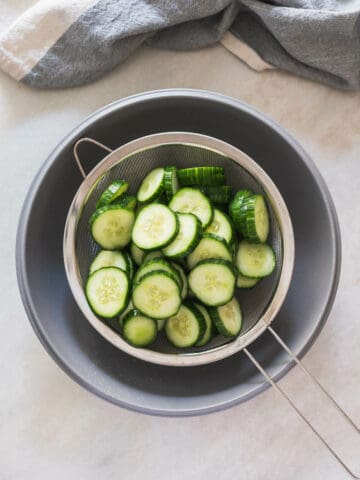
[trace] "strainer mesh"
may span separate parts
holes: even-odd
[[[179,144],[173,144],[153,147],[131,155],[113,166],[95,183],[88,196],[78,220],[75,243],[76,249],[77,265],[83,284],[86,280],[91,262],[99,249],[91,237],[88,225],[88,221],[95,208],[96,203],[102,191],[116,179],[126,179],[130,184],[129,193],[135,194],[144,175],[152,169],[161,166],[173,165],[179,168],[202,166],[224,166],[226,174],[227,183],[233,187],[233,193],[242,188],[248,188],[257,193],[267,194],[262,189],[261,184],[243,168],[232,160],[206,148],[198,146]],[[252,289],[237,289],[236,295],[241,305],[244,319],[242,333],[246,332],[254,326],[265,310],[276,290],[281,270],[282,260],[282,239],[277,219],[269,201],[268,203],[271,227],[269,241],[275,251],[277,266],[274,273],[269,277],[264,279]],[[170,345],[161,331],[156,342],[151,346],[153,350],[163,353],[182,353]],[[218,336],[205,346],[188,350],[186,352],[199,352],[212,349],[229,342],[228,338]]]

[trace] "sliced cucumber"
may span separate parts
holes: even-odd
[[[240,288],[251,288],[257,284],[260,280],[259,278],[255,278],[247,277],[241,274],[238,274],[237,279],[237,287]]]
[[[164,205],[156,203],[153,203],[143,208],[136,218],[132,233],[132,240],[138,247],[144,250],[155,250],[162,248],[171,243],[178,233],[179,225],[178,219],[174,212]]]
[[[221,185],[225,183],[225,176],[223,167],[196,167],[183,169],[178,170],[178,177],[181,185]]]
[[[241,218],[241,209],[244,199],[254,194],[253,193],[252,191],[248,189],[241,189],[243,190],[238,191],[235,195],[229,206],[229,213],[234,223],[236,230],[240,233],[242,232],[241,225],[240,216]]]
[[[122,335],[127,342],[136,347],[143,347],[148,345],[153,342],[156,338],[157,334],[157,323],[156,321],[141,314],[141,313],[134,309],[129,312],[123,319]]]
[[[155,270],[163,270],[171,274],[176,278],[180,288],[182,288],[183,283],[180,275],[176,269],[166,260],[163,258],[155,258],[146,261],[141,265],[136,274],[134,278],[135,283],[141,280],[142,277],[148,273]]]
[[[85,291],[88,302],[93,311],[100,316],[106,318],[112,318],[119,315],[126,306],[127,305],[130,288],[128,275],[122,270],[115,267],[104,267],[91,274],[86,282]]]
[[[110,185],[107,188],[102,194],[99,199],[96,205],[96,209],[103,207],[112,203],[120,196],[127,191],[128,187],[128,182],[123,180],[119,180],[114,182]]]
[[[139,248],[137,246],[134,242],[132,242],[130,247],[130,251],[133,259],[135,263],[139,266],[142,262],[144,258],[145,254],[145,252]]]
[[[123,320],[127,314],[128,313],[132,310],[134,310],[134,307],[132,303],[131,299],[129,299],[128,303],[125,309],[123,310],[118,318],[118,324],[120,328],[120,333],[122,330]]]
[[[111,250],[100,250],[92,262],[89,269],[89,273],[90,275],[101,268],[111,266],[119,268],[127,272],[127,261],[125,256],[123,252]]]
[[[252,241],[264,243],[267,239],[269,232],[269,217],[266,203],[262,195],[253,195],[245,198],[242,204],[240,214],[240,225],[243,236]]]
[[[133,277],[135,272],[135,267],[134,262],[131,256],[128,252],[124,251],[123,253],[126,261],[126,271],[128,275],[130,280],[132,280]]]
[[[176,315],[170,317],[167,321],[165,327],[165,332],[168,339],[175,347],[182,348],[193,346],[203,337],[203,334],[206,329],[206,324],[204,316],[201,313],[191,302],[185,302],[180,308]]]
[[[219,204],[228,204],[230,200],[232,191],[231,187],[227,185],[220,185],[216,186],[205,186],[199,187],[202,192],[210,199],[212,203]]]
[[[217,258],[226,260],[232,262],[232,256],[229,250],[225,240],[221,237],[211,234],[204,234],[201,239],[197,246],[194,250],[187,258],[188,269],[191,269],[198,263],[203,260],[208,259],[213,259]]]
[[[234,236],[233,227],[231,222],[228,216],[220,210],[215,208],[214,211],[214,215],[212,223],[208,226],[205,232],[216,235],[223,238],[229,246],[233,242]]]
[[[114,202],[113,203],[121,206],[124,208],[135,210],[135,209],[137,205],[137,201],[136,197],[132,195],[123,194]]]
[[[210,314],[213,321],[217,329],[220,334],[229,337],[235,337],[240,333],[242,325],[242,314],[241,309],[239,303],[235,297],[230,301],[230,302],[222,306],[210,309]]]
[[[213,327],[212,321],[209,313],[205,306],[202,305],[194,302],[194,306],[198,309],[205,319],[206,327],[202,336],[196,343],[195,346],[203,346],[211,339]]]
[[[191,271],[188,280],[191,289],[199,300],[207,306],[217,306],[226,304],[231,300],[234,294],[236,279],[234,268],[230,262],[220,259],[210,259],[199,262]]]
[[[104,249],[111,250],[124,248],[130,241],[135,218],[133,210],[125,209],[118,205],[108,205],[96,210],[90,218],[89,222],[93,239]]]
[[[167,200],[170,200],[179,189],[179,184],[177,176],[177,169],[174,167],[166,167],[164,171],[164,187]]]
[[[182,280],[182,286],[181,295],[182,299],[185,299],[187,297],[188,291],[188,281],[183,268],[178,264],[174,262],[172,262],[173,269],[174,268],[175,268],[179,274]]]
[[[240,242],[236,258],[236,266],[241,274],[248,277],[259,278],[265,277],[271,274],[275,268],[276,264],[276,260],[274,250],[267,244],[255,244],[244,240]]]
[[[162,258],[164,257],[163,253],[159,250],[154,250],[156,251],[145,252],[144,258],[143,259],[143,263],[144,263],[152,259],[158,258]]]
[[[176,213],[179,221],[179,230],[177,235],[173,241],[166,247],[162,251],[165,256],[172,258],[181,258],[186,256],[192,252],[199,242],[202,234],[202,227],[199,219],[194,215],[190,213]]]
[[[174,196],[168,205],[173,211],[183,213],[191,213],[198,217],[204,230],[211,223],[213,216],[213,209],[209,200],[200,190],[191,188],[181,188]]]
[[[132,297],[132,301],[136,309],[137,309],[145,315],[155,319],[165,319],[176,314],[180,307],[181,303],[181,293],[179,285],[175,276],[163,270],[156,270],[150,272],[143,276],[133,289]]]
[[[147,174],[143,180],[138,191],[137,196],[137,200],[140,202],[150,202],[152,201],[161,195],[164,189],[163,181],[164,179],[164,168],[156,168]]]

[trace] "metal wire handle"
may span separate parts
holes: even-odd
[[[289,404],[301,419],[313,432],[338,462],[352,478],[360,480],[360,477],[354,474],[351,470],[329,444],[318,430],[313,425],[290,398],[284,390],[277,384],[249,351],[246,347],[242,349],[253,364],[265,378],[268,383],[275,388]],[[319,389],[336,409],[341,417],[345,419],[354,431],[359,435],[360,429],[319,381],[304,365],[288,346],[274,330],[271,326],[267,326],[267,329],[286,352]],[[78,146],[84,142],[88,142],[93,144],[109,153],[113,153],[113,150],[100,142],[91,138],[84,137],[78,140],[75,144],[73,150],[75,161],[83,178],[87,177],[78,155]]]
[[[322,435],[306,417],[300,410],[283,389],[277,384],[249,351],[247,348],[243,348],[244,352],[254,365],[271,385],[276,389],[289,404],[302,420],[313,432],[333,456],[338,462],[349,474],[353,478],[360,479],[360,477],[354,474],[329,444]],[[304,365],[275,331],[270,325],[267,329],[288,354],[296,363],[301,369],[307,375],[326,397],[339,413],[348,423],[354,431],[358,434],[360,433],[360,429],[319,381]]]

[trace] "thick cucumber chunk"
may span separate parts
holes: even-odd
[[[97,209],[110,204],[114,202],[115,200],[126,192],[129,186],[127,182],[123,180],[119,180],[114,182],[103,192],[98,201],[96,205],[96,209]]]
[[[233,227],[231,222],[227,215],[219,210],[215,208],[214,211],[214,216],[211,224],[207,228],[205,232],[216,235],[223,238],[229,246],[233,241],[234,236],[233,231]]]
[[[136,309],[137,309],[145,315],[155,319],[165,319],[176,314],[181,304],[181,297],[180,288],[176,278],[169,273],[162,270],[156,270],[150,272],[143,276],[139,282],[134,287],[132,295],[132,301]]]
[[[91,275],[89,277],[86,284],[85,291],[88,302],[93,311],[100,316],[106,318],[112,318],[119,315],[126,306],[128,301],[128,297],[130,289],[129,281],[128,277],[124,271],[115,267],[104,267],[104,268],[97,270]]]
[[[196,167],[183,169],[178,170],[178,177],[181,184],[185,186],[192,185],[221,185],[225,183],[225,176],[223,167]]]
[[[231,187],[227,185],[220,185],[216,186],[203,186],[199,187],[202,192],[210,199],[212,203],[219,204],[225,204],[229,203],[232,191]]]
[[[181,258],[186,256],[192,252],[199,242],[202,232],[202,227],[198,218],[194,215],[190,213],[176,213],[179,221],[179,230],[177,235],[173,241],[166,247],[162,251],[165,256],[172,258]]]
[[[153,200],[161,195],[164,189],[163,181],[164,177],[164,168],[156,168],[146,175],[144,179],[141,184],[137,194],[137,200],[140,202],[149,202]]]
[[[257,284],[260,280],[259,278],[255,278],[247,277],[241,274],[238,274],[237,278],[237,282],[236,284],[238,288],[251,288]]]
[[[199,262],[191,271],[188,279],[190,288],[198,299],[207,306],[217,306],[226,304],[231,300],[234,294],[236,279],[234,268],[230,262],[220,259],[210,259]]]
[[[179,224],[177,217],[174,212],[170,210],[167,206],[158,203],[154,203],[143,208],[138,215],[135,222],[132,233],[132,240],[140,249],[147,250],[155,250],[166,246],[175,238],[178,232]]]
[[[188,268],[191,269],[198,263],[203,260],[208,259],[223,259],[232,262],[232,256],[224,239],[216,235],[210,234],[204,234],[202,238],[197,246],[191,254],[187,257]]]
[[[134,309],[128,312],[128,314],[124,317],[123,321],[122,334],[125,340],[132,345],[136,347],[143,347],[148,345],[153,342],[156,338],[158,329],[156,321],[141,314],[141,313]]]
[[[231,218],[238,233],[242,233],[241,224],[241,208],[243,204],[244,199],[254,194],[251,190],[246,189],[242,189],[237,192],[234,197],[229,206],[229,213]]]
[[[168,339],[175,347],[183,348],[195,345],[198,340],[203,337],[203,334],[206,328],[206,325],[204,317],[196,307],[190,302],[185,302],[180,308],[176,315],[172,316],[166,321],[165,332]]]
[[[244,240],[240,242],[236,258],[236,265],[240,273],[246,277],[261,278],[270,275],[274,270],[276,263],[275,254],[271,246],[264,244],[254,244]]]
[[[135,210],[135,209],[137,205],[137,201],[136,197],[132,195],[122,194],[118,199],[113,202],[114,204],[122,206],[124,208]]]
[[[165,193],[167,200],[170,200],[173,196],[179,189],[179,184],[177,176],[177,170],[175,167],[171,166],[172,167],[166,167],[164,170],[164,185]]]
[[[199,219],[204,230],[211,223],[213,216],[213,209],[210,202],[206,196],[199,190],[191,188],[181,188],[174,196],[168,205],[173,211],[183,213],[192,213]]]
[[[232,337],[237,336],[240,332],[242,325],[242,314],[241,309],[239,303],[235,297],[230,301],[230,302],[222,306],[210,309],[210,314],[213,321],[219,333],[225,336]]]
[[[136,274],[134,278],[135,283],[141,280],[142,277],[148,273],[155,270],[161,270],[165,271],[169,273],[175,277],[178,283],[180,288],[182,288],[182,279],[178,271],[167,261],[163,258],[155,258],[146,261],[141,265]]]
[[[269,218],[266,204],[263,195],[253,195],[244,199],[241,207],[240,218],[240,224],[242,233],[248,240],[262,243],[266,241],[269,233]]]
[[[182,281],[182,286],[181,295],[182,299],[185,299],[187,297],[188,291],[188,281],[183,268],[179,265],[176,263],[174,262],[170,265],[172,265],[174,269],[176,269]]]
[[[211,339],[213,328],[212,321],[209,313],[205,306],[202,305],[194,302],[194,306],[198,309],[205,319],[206,327],[202,336],[196,343],[195,346],[203,346]]]
[[[137,247],[137,245],[133,242],[132,241],[130,248],[131,255],[135,263],[139,266],[142,262],[144,258],[145,252]]]
[[[96,210],[90,218],[89,222],[93,239],[104,249],[111,250],[120,249],[126,246],[130,241],[135,218],[134,211],[127,209],[125,209],[118,205],[108,205]]]
[[[89,274],[93,273],[101,268],[113,266],[121,269],[127,272],[127,263],[125,255],[121,251],[105,250],[101,250],[96,256],[92,262],[89,269]]]

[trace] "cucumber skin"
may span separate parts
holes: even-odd
[[[132,309],[134,310],[129,311],[127,315],[124,318],[122,322],[122,335],[125,341],[131,345],[137,348],[142,348],[149,345],[154,342],[157,336],[158,328],[156,321],[157,320],[151,319],[151,318],[144,315],[139,311],[136,309]],[[137,316],[141,316],[145,317],[153,322],[154,326],[154,334],[151,340],[147,343],[143,345],[138,345],[138,344],[134,342],[125,335],[124,330],[127,322],[131,321],[132,317],[133,318]]]
[[[208,308],[209,313],[214,324],[219,334],[225,336],[225,337],[234,338],[238,336],[241,330],[242,325],[242,321],[241,324],[240,329],[238,333],[234,335],[230,333],[229,332],[221,319],[217,310],[217,307],[210,307],[212,308]],[[240,310],[241,312],[241,308],[239,304]]]
[[[182,186],[187,186],[196,184],[205,185],[221,185],[225,183],[225,175],[223,167],[190,167],[192,168],[178,169],[178,177],[179,181]]]
[[[241,211],[241,207],[245,198],[254,194],[250,189],[242,189],[237,192],[232,200],[229,205],[229,214],[231,218],[238,233],[242,234],[241,222],[240,219]]]
[[[175,176],[177,182],[178,182],[177,173],[177,168],[173,166],[169,166],[171,167],[166,167],[164,170],[164,178],[163,182],[164,184],[165,196],[168,202],[169,201],[170,201],[172,197],[176,192],[173,191],[173,176]]]
[[[127,274],[124,270],[116,267],[104,267],[98,270],[97,270],[87,278],[85,285],[84,291],[87,302],[93,313],[108,322],[109,320],[117,318],[126,308],[130,300],[131,292],[131,283]],[[127,280],[127,290],[126,295],[124,301],[124,306],[111,316],[104,316],[100,315],[92,305],[87,293],[87,285],[93,275],[105,269],[116,269],[121,271],[126,276]],[[112,327],[112,321],[111,324]]]
[[[204,318],[206,327],[205,326],[205,330],[203,334],[196,343],[195,346],[200,347],[204,346],[205,345],[209,342],[212,337],[213,329],[213,323],[210,315],[205,305],[196,303],[194,301],[194,305],[198,310]],[[209,317],[210,324],[208,333],[207,330],[208,327],[204,313],[202,311],[200,307],[201,307],[205,309]]]
[[[200,186],[194,187],[200,189],[210,200],[212,203],[219,204],[228,204],[230,200],[231,196],[232,188],[227,185],[220,185],[216,186]]]
[[[241,231],[244,237],[251,242],[258,243],[265,243],[267,239],[267,235],[265,239],[260,239],[257,234],[256,228],[255,217],[255,207],[257,199],[260,197],[263,199],[264,205],[268,214],[266,202],[262,195],[252,195],[245,198],[244,199],[240,209],[239,221],[240,225]]]
[[[120,198],[116,199],[112,204],[121,206],[124,208],[135,210],[135,209],[137,205],[137,201],[136,197],[132,195],[128,195],[125,193],[120,196]]]
[[[127,191],[129,186],[128,182],[123,180],[119,180],[114,182],[107,187],[103,192],[100,197],[96,205],[96,209],[100,208],[113,203],[118,197],[122,195]],[[116,193],[120,190],[121,188],[121,193]]]

